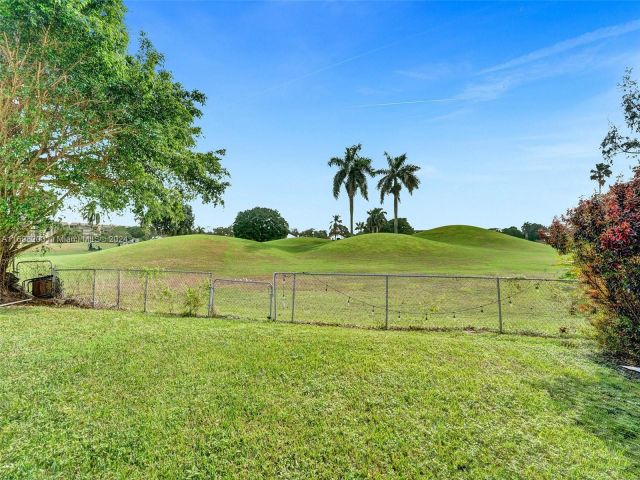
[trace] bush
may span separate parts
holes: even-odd
[[[316,230],[312,228],[298,232],[298,237],[316,238],[327,239],[329,238],[328,234],[326,230]]]
[[[523,238],[525,237],[523,233],[517,227],[513,226],[499,230],[502,233],[511,236],[519,238]]]
[[[289,231],[289,225],[277,210],[258,207],[238,213],[233,226],[233,233],[235,237],[253,240],[261,242],[285,238]]]
[[[409,223],[406,218],[398,218],[398,234],[404,234],[411,235],[415,233],[415,231]],[[394,223],[393,219],[389,219],[380,230],[380,232],[387,233],[394,233]]]
[[[233,226],[229,226],[227,227],[218,227],[214,228],[211,232],[212,235],[224,236],[229,237],[233,237],[234,235],[233,230]]]
[[[145,238],[146,237],[146,233],[144,229],[142,227],[138,226],[130,226],[132,227],[127,227],[127,232],[129,236],[135,239],[139,239],[140,240]]]
[[[576,208],[568,211],[562,220],[555,219],[550,229],[548,242],[560,251],[572,253],[588,293],[598,308],[600,314],[594,321],[600,343],[606,351],[622,359],[640,363],[640,167],[635,168],[633,178],[627,182],[617,181],[606,194],[595,194],[590,198],[582,200]]]

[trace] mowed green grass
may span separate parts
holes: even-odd
[[[101,252],[61,255],[52,252],[42,257],[50,259],[59,267],[155,268],[210,271],[219,276],[236,277],[259,277],[266,278],[276,271],[427,273],[446,273],[500,275],[520,275],[556,277],[566,270],[561,258],[548,246],[511,237],[495,232],[471,226],[448,226],[414,235],[369,234],[338,241],[304,238],[288,239],[262,243],[233,238],[203,235],[194,235],[153,240],[109,249]]]
[[[423,478],[636,479],[640,474],[640,384],[595,359],[590,342],[487,334],[374,331],[261,322],[174,318],[118,312],[33,308],[0,309],[0,477],[13,479],[290,478]]]
[[[28,256],[43,256],[44,258],[71,255],[94,253],[94,252],[88,250],[88,243],[56,243],[47,245],[43,247],[37,247],[34,252],[30,252]],[[103,249],[103,250],[115,247],[117,244],[110,243],[96,242],[94,245]]]

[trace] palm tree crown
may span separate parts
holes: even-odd
[[[595,168],[590,171],[591,174],[590,179],[596,181],[598,185],[598,192],[601,193],[602,186],[604,186],[606,182],[606,179],[612,175],[612,172],[609,164],[605,163],[598,163]]]
[[[336,237],[341,234],[343,229],[346,228],[342,223],[341,215],[333,215],[329,228],[330,228],[329,232],[329,236],[334,238],[334,240],[338,238]]]
[[[387,221],[386,216],[387,212],[382,209],[378,207],[370,210],[367,212],[368,216],[367,221],[367,226],[370,232],[375,233],[379,233],[384,226]]]
[[[411,195],[415,189],[419,188],[420,181],[416,174],[420,169],[419,166],[406,163],[407,159],[406,153],[396,157],[390,156],[386,151],[384,154],[388,164],[388,168],[379,170],[375,173],[382,175],[382,177],[379,181],[377,187],[379,189],[381,202],[383,202],[386,195],[392,195],[394,199],[394,232],[398,233],[398,204],[400,201],[400,192],[404,186]]]
[[[96,203],[94,202],[90,202],[81,209],[81,214],[83,219],[92,227],[95,225],[99,225],[101,221],[101,216]]]
[[[349,200],[350,214],[350,233],[353,233],[353,221],[354,197],[359,191],[364,198],[368,201],[368,193],[367,176],[374,177],[375,171],[371,164],[371,159],[358,155],[362,147],[360,143],[346,148],[344,157],[334,157],[329,160],[328,166],[338,168],[333,180],[333,196],[338,199],[341,189],[344,185]]]

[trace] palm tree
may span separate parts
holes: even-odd
[[[339,167],[335,175],[333,181],[333,195],[337,200],[343,185],[349,198],[350,218],[350,233],[353,235],[354,198],[358,190],[367,201],[368,197],[367,175],[374,177],[375,171],[371,165],[372,161],[368,158],[359,156],[359,152],[362,147],[360,143],[346,148],[344,158],[336,157],[331,158],[327,164],[331,167]]]
[[[343,229],[347,228],[342,224],[341,215],[334,215],[329,227],[329,236],[333,237],[335,241],[338,235],[342,233]]]
[[[379,233],[384,226],[387,221],[386,216],[387,212],[380,208],[375,208],[366,212],[368,213],[367,223],[369,230],[373,233]]]
[[[97,204],[94,202],[90,202],[81,209],[81,214],[83,219],[92,227],[100,224],[101,218],[100,213],[97,208]]]
[[[377,187],[380,191],[381,204],[385,196],[391,194],[394,198],[394,233],[398,233],[398,204],[400,201],[400,192],[403,186],[412,194],[413,190],[419,188],[420,182],[416,174],[420,167],[412,164],[406,164],[407,156],[403,154],[397,157],[392,157],[386,152],[384,153],[389,167],[375,172],[383,176],[378,183]]]
[[[606,182],[606,179],[612,175],[612,172],[609,164],[605,163],[598,163],[595,168],[590,171],[591,174],[590,179],[597,182],[598,186],[598,193],[601,193],[602,186],[604,186]]]
[[[366,231],[367,230],[367,226],[365,222],[357,222],[355,226],[355,228],[358,233],[362,233]]]
[[[100,224],[101,220],[101,215],[98,209],[96,202],[90,202],[81,209],[81,213],[82,217],[89,225],[91,229],[91,239],[93,242],[94,227]],[[93,247],[90,243],[90,249]]]

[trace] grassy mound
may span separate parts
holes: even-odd
[[[477,227],[464,225],[451,225],[436,228],[415,234],[414,236],[429,240],[455,245],[505,250],[524,250],[532,252],[539,250],[546,250],[547,246],[511,236],[498,232]]]
[[[308,238],[297,238],[261,243],[234,238],[205,235],[195,235],[154,240],[91,253],[58,255],[54,252],[45,256],[61,267],[114,267],[123,268],[150,267],[210,271],[222,276],[266,277],[275,271],[322,271],[353,272],[501,274],[557,276],[562,270],[559,257],[550,247],[478,228],[465,226],[450,226],[427,231],[416,235],[368,234],[337,241]]]
[[[0,393],[2,478],[365,478],[636,479],[640,474],[638,402],[640,385],[593,358],[590,342],[519,337],[491,334],[387,332],[269,323],[166,317],[118,312],[65,309],[27,308],[0,311]]]

